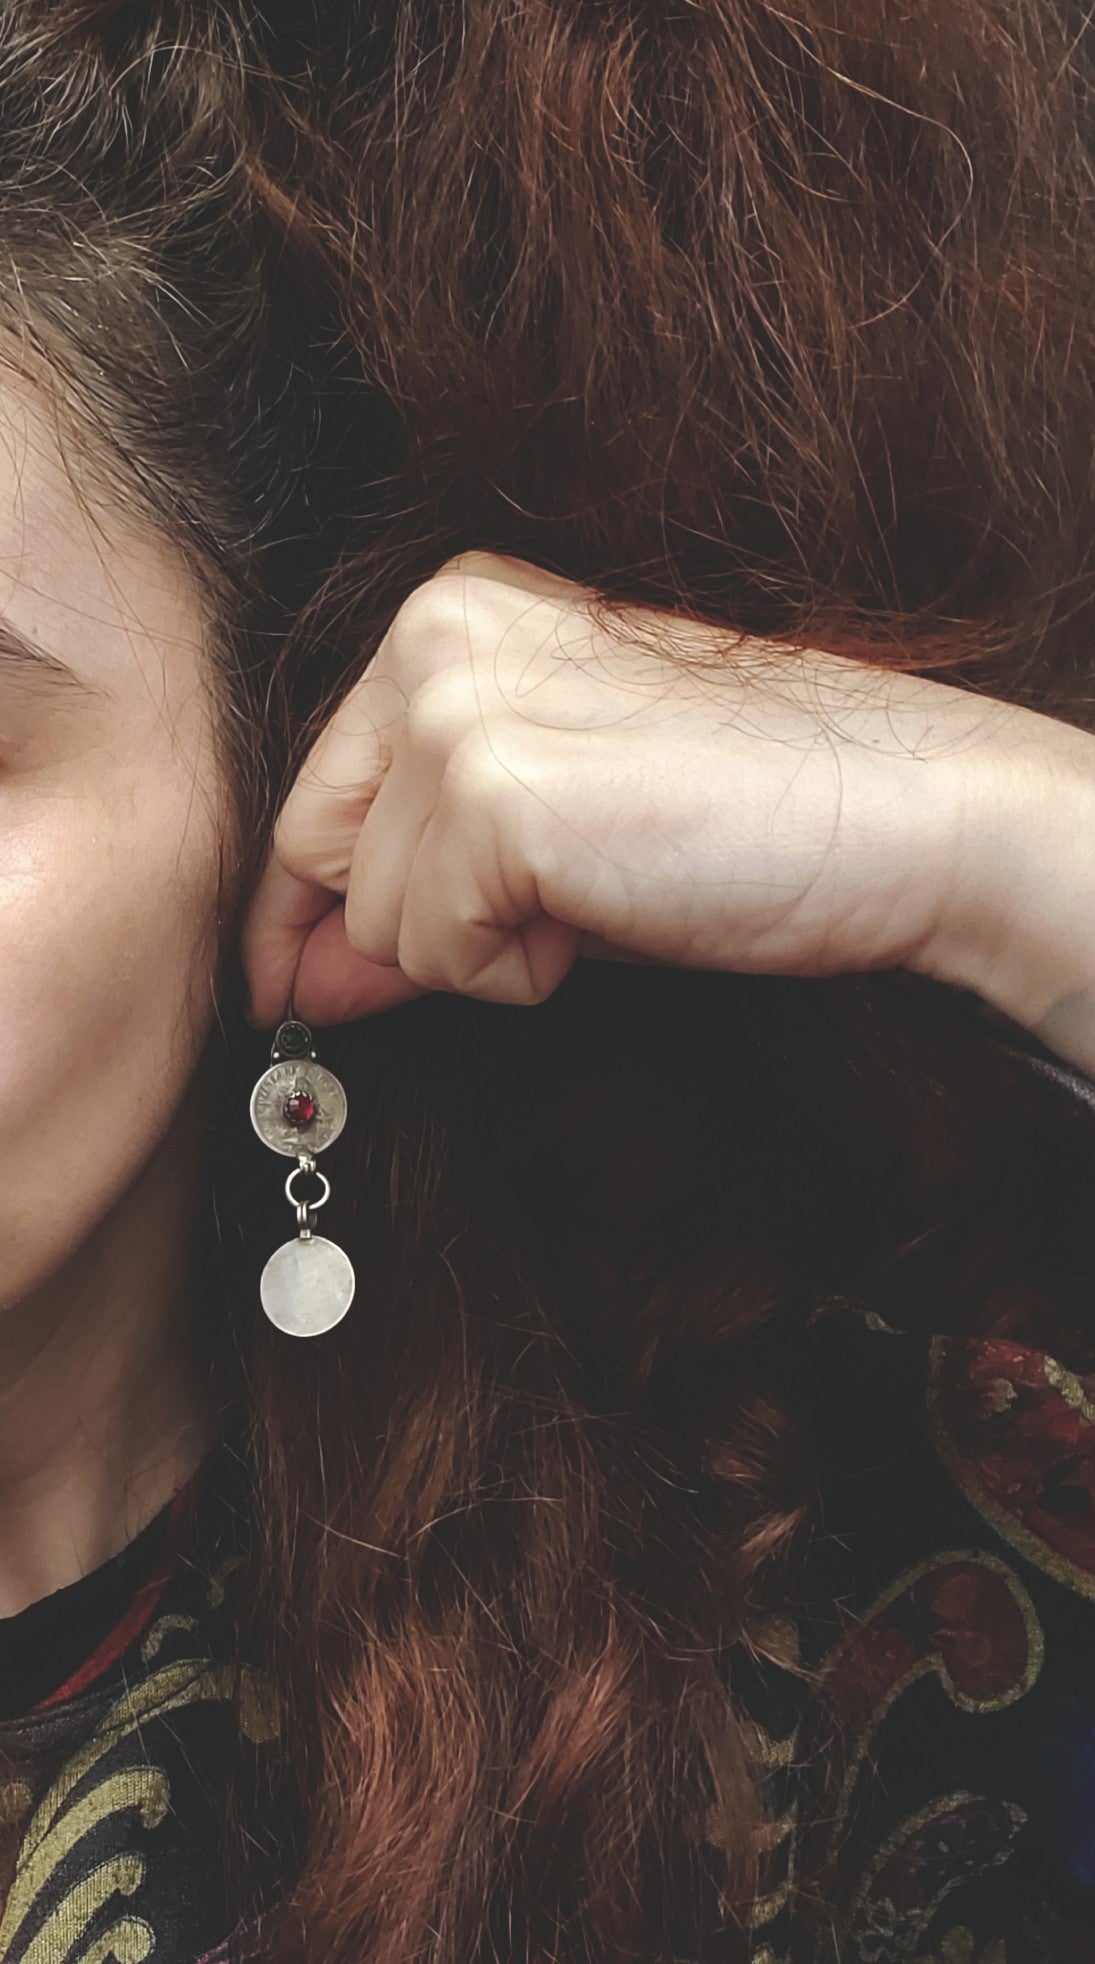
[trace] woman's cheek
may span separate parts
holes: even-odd
[[[169,1129],[212,1024],[217,841],[215,821],[167,780],[129,780],[116,797],[33,796],[0,786],[0,1024],[6,1053],[0,1079],[0,1311],[40,1284],[74,1252],[130,1185]]]

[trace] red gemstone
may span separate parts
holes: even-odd
[[[287,1096],[284,1105],[284,1116],[289,1124],[300,1127],[308,1126],[315,1118],[318,1110],[317,1102],[309,1092],[298,1090]]]

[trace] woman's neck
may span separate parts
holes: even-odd
[[[0,1313],[0,1615],[9,1615],[87,1573],[124,1547],[190,1476],[219,1431],[218,1399],[212,1371],[195,1353],[193,1334],[193,1253],[201,1211],[200,1151],[201,1097],[197,1088],[167,1138],[128,1193],[61,1270],[31,1296]]]

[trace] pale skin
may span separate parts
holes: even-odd
[[[978,990],[1083,1067],[1095,1069],[1095,739],[1026,712],[816,655],[726,642],[711,630],[634,616],[621,638],[599,630],[582,590],[515,563],[473,555],[428,582],[402,610],[364,680],[348,693],[292,791],[245,923],[243,951],[257,1024],[275,1024],[289,1000],[316,1025],[368,1015],[430,988],[531,1005],[549,995],[579,955],[802,974],[902,963]],[[216,887],[232,799],[218,772],[205,605],[182,558],[92,479],[77,489],[35,392],[10,375],[0,379],[0,842],[0,1026],[6,1031],[0,1236],[0,1614],[68,1583],[125,1544],[196,1466],[219,1422],[215,1394],[189,1339],[187,1272],[201,1188],[203,1061],[212,1024]],[[675,662],[656,648],[671,628]]]
[[[951,687],[824,654],[738,641],[711,627],[633,613],[630,640],[606,629],[582,588],[513,560],[471,553],[445,567],[404,605],[376,657],[320,736],[284,808],[243,939],[256,1023],[273,1023],[289,1000],[316,1024],[365,1015],[431,988],[495,1001],[533,1004],[546,998],[581,954],[717,969],[804,975],[903,966],[976,991],[1080,1067],[1095,1072],[1095,739],[1069,725]]]
[[[10,372],[0,378],[0,919],[0,1028],[4,1029],[0,1194],[0,1614],[9,1614],[74,1579],[123,1546],[183,1482],[215,1435],[216,1415],[202,1360],[192,1355],[187,1277],[199,1193],[202,1054],[215,1012],[210,988],[218,840],[224,818],[205,675],[208,623],[195,585],[180,558],[89,483],[74,485],[45,402]]]

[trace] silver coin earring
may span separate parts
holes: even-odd
[[[346,1092],[336,1076],[316,1061],[311,1029],[290,1011],[289,1018],[280,1025],[273,1039],[270,1067],[259,1077],[251,1095],[250,1114],[257,1135],[269,1148],[298,1162],[285,1181],[285,1194],[296,1215],[298,1235],[278,1248],[267,1261],[260,1280],[260,1296],[266,1316],[280,1331],[297,1336],[315,1336],[340,1323],[352,1303],[355,1287],[354,1267],[343,1249],[315,1232],[315,1213],[330,1197],[330,1181],[316,1168],[316,1155],[331,1145],[343,1131],[347,1115]],[[320,1182],[319,1197],[304,1201],[294,1188],[303,1175]]]

